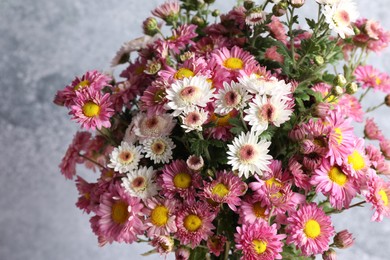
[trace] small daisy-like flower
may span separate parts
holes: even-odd
[[[90,212],[94,210],[93,204],[91,201],[91,194],[96,184],[97,183],[89,183],[79,176],[77,176],[76,182],[76,186],[78,190],[80,197],[79,196],[77,203],[76,201],[76,206],[80,209],[89,214]]]
[[[246,16],[245,21],[247,25],[252,26],[254,26],[262,24],[265,22],[267,13],[261,9],[255,8],[251,10],[246,14]]]
[[[189,202],[195,201],[195,189],[200,186],[200,175],[194,172],[188,168],[185,161],[180,160],[176,160],[167,165],[163,169],[163,173],[160,177],[159,182],[165,197],[174,198],[175,195],[179,195],[183,199]]]
[[[76,92],[76,98],[74,101],[74,105],[71,106],[71,110],[69,114],[73,115],[72,119],[77,121],[84,128],[93,130],[97,129],[101,129],[103,127],[109,128],[111,126],[110,119],[114,112],[114,111],[111,107],[112,104],[109,99],[111,95],[107,93],[102,96],[101,92],[93,88],[88,88],[84,91]]]
[[[162,235],[163,236],[158,236],[154,237],[150,244],[156,248],[157,252],[161,253],[159,254],[162,255],[166,255],[171,252],[172,252],[174,245],[174,241],[171,237]]]
[[[381,178],[374,172],[370,171],[367,183],[368,191],[365,195],[367,202],[371,203],[375,211],[372,217],[372,221],[376,221],[378,222],[382,221],[384,217],[390,218],[390,205],[389,201],[390,195],[390,183],[385,181]]]
[[[253,224],[254,222],[263,220],[264,221],[268,221],[270,210],[270,205],[267,204],[266,200],[263,199],[259,196],[253,197],[255,196],[251,196],[242,201],[239,212],[240,214],[240,218],[242,223]]]
[[[216,216],[215,211],[214,213],[206,202],[196,202],[190,205],[185,205],[182,209],[178,211],[176,221],[177,229],[176,236],[180,241],[180,243],[184,245],[189,245],[192,249],[199,245],[202,240],[206,240],[213,234],[212,230],[215,228],[212,222]]]
[[[180,248],[176,249],[175,254],[176,260],[188,260],[190,257],[190,253],[189,249],[188,249],[184,247],[178,247]]]
[[[269,226],[267,222],[261,221],[257,221],[252,224],[243,224],[242,227],[236,227],[237,233],[233,236],[235,236],[236,248],[242,251],[244,259],[254,259],[265,260],[282,259],[281,255],[283,244],[282,240],[287,236],[283,234],[277,234],[276,224]]]
[[[388,75],[376,69],[372,66],[368,65],[364,66],[358,66],[354,73],[355,78],[356,76],[356,81],[361,85],[363,89],[366,88],[373,88],[374,90],[378,90],[383,91],[387,93],[389,92],[390,84],[390,79]]]
[[[290,211],[291,216],[287,218],[288,224],[286,231],[288,235],[287,240],[287,244],[294,244],[299,249],[300,249],[305,256],[309,256],[315,254],[319,254],[325,252],[329,247],[330,238],[335,234],[334,229],[332,225],[331,218],[324,213],[314,202],[310,204],[306,204],[301,206],[298,211]]]
[[[144,113],[140,113],[133,119],[133,126],[134,124],[133,130],[136,136],[140,137],[142,139],[154,137],[166,136],[170,134],[176,123],[176,122],[171,115],[167,114],[156,115],[154,114],[148,115]]]
[[[204,161],[202,156],[190,155],[186,162],[187,164],[187,165],[191,170],[198,171],[204,166]]]
[[[185,129],[185,132],[188,132],[196,130],[198,131],[202,131],[202,125],[205,123],[208,118],[208,112],[203,109],[199,109],[198,107],[194,107],[194,108],[185,113],[184,112],[182,116],[180,116],[182,123],[181,127]]]
[[[179,80],[172,84],[171,88],[166,90],[166,97],[168,101],[167,105],[168,109],[174,110],[172,114],[176,116],[184,112],[189,112],[196,106],[202,107],[206,107],[207,103],[210,102],[213,96],[214,89],[211,88],[211,83],[204,77],[195,76],[191,78],[186,78]]]
[[[261,133],[267,129],[269,124],[272,124],[278,127],[283,123],[289,120],[292,113],[292,110],[288,108],[288,105],[281,98],[277,96],[272,96],[269,100],[266,95],[262,96],[257,95],[249,105],[249,108],[245,110],[246,115],[243,120],[250,122],[248,124],[252,126],[252,130],[258,132],[258,134]]]
[[[272,156],[268,154],[269,150],[270,142],[263,140],[258,141],[258,138],[254,131],[250,131],[252,132],[242,133],[234,139],[232,144],[228,146],[229,151],[227,152],[228,156],[228,164],[232,166],[232,171],[237,170],[240,177],[244,175],[247,179],[251,174],[257,173],[256,174],[262,175],[264,171],[268,171],[270,162]]]
[[[346,158],[344,158],[345,161],[343,166],[347,174],[358,180],[363,181],[361,177],[365,175],[365,171],[369,166],[369,161],[366,155],[365,150],[364,139],[360,138],[359,138],[355,140],[354,145],[354,149],[348,154]]]
[[[371,140],[380,140],[384,137],[382,132],[379,128],[377,124],[375,123],[373,118],[367,118],[364,129],[364,133],[367,138]]]
[[[136,170],[131,171],[127,173],[127,177],[122,178],[122,185],[129,194],[135,197],[140,197],[143,201],[158,194],[158,187],[154,180],[155,176],[155,170],[151,167],[148,168],[144,166]]]
[[[268,76],[267,75],[263,76],[259,76],[256,74],[252,74],[249,76],[243,76],[239,78],[239,82],[244,85],[245,89],[250,93],[257,95],[277,96],[282,99],[287,101],[292,99],[288,96],[290,96],[292,89],[292,83],[287,83],[283,80],[278,80],[277,78]]]
[[[147,153],[146,154],[145,157],[150,159],[154,161],[154,163],[168,163],[172,158],[172,151],[176,146],[173,142],[169,137],[158,137],[154,138],[150,138],[146,139],[142,142],[143,148],[143,152]]]
[[[161,235],[168,235],[177,231],[175,222],[176,214],[175,216],[176,205],[176,201],[172,200],[165,200],[158,198],[152,198],[148,200],[147,199],[146,204],[145,215],[147,216],[145,224],[148,227],[147,230],[148,237],[151,237]]]
[[[212,58],[214,59],[216,63],[223,67],[225,70],[234,71],[242,70],[246,67],[252,65],[256,66],[257,64],[256,59],[255,61],[254,56],[237,46],[235,46],[230,50],[225,47],[218,49],[212,54]]]
[[[152,14],[164,20],[171,21],[177,16],[180,10],[180,4],[178,1],[174,0],[169,0],[159,6],[152,11]]]
[[[241,205],[241,200],[239,197],[245,194],[247,190],[247,184],[244,182],[237,176],[230,172],[222,171],[224,172],[216,172],[216,179],[209,183],[205,183],[204,188],[203,195],[208,198],[218,203],[227,203],[230,209],[237,211],[236,205],[237,206]]]
[[[224,246],[227,239],[225,236],[221,235],[214,235],[210,237],[209,237],[207,241],[207,246],[211,253],[218,257],[223,250],[224,250]]]
[[[338,33],[341,38],[345,38],[346,34],[347,36],[354,35],[354,32],[352,27],[352,23],[356,21],[359,16],[356,5],[352,0],[343,0],[339,1],[332,5],[325,5],[323,11],[324,16],[325,14],[326,21],[329,25],[330,29],[333,29],[337,33]]]
[[[311,179],[310,183],[314,186],[316,186],[316,193],[322,192],[325,196],[329,196],[330,201],[331,205],[337,209],[341,210],[343,207],[347,208],[354,197],[359,190],[353,178],[346,175],[339,166],[335,165],[331,165],[327,159],[323,159],[322,163],[319,168],[316,169]]]
[[[218,94],[216,96],[215,109],[215,113],[222,115],[226,115],[227,114],[234,109],[239,110],[245,107],[248,101],[251,97],[245,90],[243,85],[239,83],[232,81],[231,83],[223,82],[224,88],[219,90]]]
[[[123,173],[136,169],[141,158],[142,158],[141,151],[142,148],[139,146],[135,146],[126,142],[122,142],[121,145],[115,148],[114,149],[110,155],[110,162],[108,165],[108,167],[112,168],[120,173]]]

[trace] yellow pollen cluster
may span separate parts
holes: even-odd
[[[354,150],[352,154],[348,156],[348,163],[351,164],[354,170],[357,171],[362,169],[365,168],[365,163],[364,159],[360,153],[356,150]]]
[[[160,205],[158,206],[152,210],[151,215],[151,221],[154,225],[159,226],[164,226],[168,221],[168,212],[169,214],[168,208],[162,205]]]
[[[304,232],[308,238],[310,238],[314,239],[318,237],[321,233],[321,228],[319,224],[316,220],[310,219],[305,224],[304,228]]]
[[[195,75],[193,71],[189,69],[185,68],[181,68],[175,73],[174,78],[180,80],[184,78],[194,77],[193,76]]]
[[[217,195],[222,198],[223,197],[224,197],[229,193],[229,189],[223,184],[221,183],[219,183],[213,187],[212,192],[212,193]]]
[[[265,252],[267,248],[267,243],[264,241],[255,239],[255,240],[252,241],[252,244],[253,248],[258,255],[259,255]]]
[[[388,200],[388,196],[384,189],[382,189],[377,193],[380,195],[383,202],[384,206],[387,206],[389,201]]]
[[[244,61],[238,58],[232,57],[227,59],[226,59],[223,64],[223,66],[230,69],[237,70],[242,69],[244,66]]]
[[[82,81],[75,86],[74,89],[76,91],[80,89],[81,88],[82,88],[86,87],[90,85],[90,82],[88,80],[84,80]]]
[[[202,220],[196,215],[190,214],[184,218],[183,224],[186,229],[191,232],[195,232],[196,231],[200,228],[201,228],[202,224]]]
[[[377,85],[380,85],[382,81],[381,80],[378,76],[375,81]]]
[[[182,172],[177,174],[176,174],[173,179],[173,182],[175,187],[185,189],[190,187],[192,179],[190,175],[190,174]]]
[[[128,206],[128,204],[123,201],[117,201],[119,202],[115,202],[112,206],[111,213],[112,220],[116,223],[119,224],[123,224],[126,222],[129,217]]]
[[[267,187],[273,187],[271,186],[281,187],[282,185],[282,183],[274,178],[275,177],[273,177],[269,179],[265,182]]]
[[[213,113],[211,117],[211,121],[216,122],[214,123],[218,126],[226,126],[230,125],[229,122],[230,117],[231,119],[231,114],[229,113],[223,116],[219,116]]]
[[[100,114],[100,109],[99,105],[98,105],[93,102],[87,102],[83,105],[82,109],[83,113],[86,117],[94,117]]]
[[[265,210],[267,209],[262,207],[260,202],[257,202],[253,204],[253,211],[254,215],[258,218],[262,218],[265,219],[266,217]]]
[[[328,175],[331,181],[332,181],[337,184],[341,186],[344,186],[347,181],[348,181],[348,177],[341,171],[339,167],[332,167],[329,172]]]

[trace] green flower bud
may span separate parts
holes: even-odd
[[[220,15],[220,11],[217,9],[216,9],[211,13],[213,17],[218,17]]]
[[[159,29],[159,26],[157,20],[153,17],[148,17],[143,23],[143,28],[144,34],[151,36],[153,36],[158,33]]]
[[[323,65],[324,63],[324,58],[321,56],[315,56],[314,59],[315,64],[319,66]]]
[[[331,93],[336,97],[342,95],[344,92],[343,88],[341,86],[337,85],[333,87],[332,86]]]
[[[333,80],[334,85],[344,86],[347,82],[346,77],[345,79],[344,75],[340,74],[338,74],[334,80],[334,82]]]
[[[198,16],[194,16],[191,20],[191,23],[196,25],[200,27],[204,26],[205,24],[205,20],[202,18]]]
[[[305,1],[306,0],[290,0],[290,3],[293,7],[298,8],[299,8],[304,5]]]
[[[358,86],[355,82],[351,82],[347,84],[346,87],[346,92],[347,94],[351,94],[351,95],[357,92],[358,88]]]
[[[285,2],[280,2],[280,3],[273,6],[272,11],[272,12],[274,15],[279,17],[284,15],[285,14],[288,7],[288,4]]]
[[[389,106],[390,108],[390,94],[388,94],[385,98],[385,102],[386,106]]]
[[[244,6],[246,10],[248,10],[254,7],[254,2],[250,0],[246,0],[245,2],[244,0]]]

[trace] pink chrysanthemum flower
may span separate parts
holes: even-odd
[[[194,202],[196,193],[195,189],[200,187],[200,175],[194,172],[188,168],[185,161],[181,160],[176,160],[167,165],[163,169],[162,174],[158,180],[163,192],[164,196],[171,199],[178,195],[189,203]]]
[[[341,108],[342,113],[348,117],[352,118],[354,121],[359,122],[363,122],[364,114],[365,114],[359,101],[355,96],[345,94],[339,98],[338,101],[337,106]]]
[[[171,237],[162,235],[163,236],[155,236],[150,243],[151,245],[155,247],[158,253],[160,253],[160,255],[164,255],[166,257],[167,254],[171,252],[172,252],[174,245],[174,241]]]
[[[79,196],[77,203],[76,201],[76,206],[80,209],[89,214],[90,212],[94,210],[94,208],[91,202],[91,194],[96,184],[97,183],[89,183],[79,176],[77,176],[76,182],[76,186],[78,190],[80,197]]]
[[[73,115],[72,119],[76,120],[84,128],[93,130],[96,129],[100,129],[103,127],[109,128],[111,126],[110,119],[114,112],[114,111],[111,107],[110,94],[107,93],[102,96],[101,92],[93,88],[88,88],[84,91],[76,92],[76,98],[74,103],[71,107],[69,114]]]
[[[176,206],[174,200],[165,200],[158,198],[152,198],[146,201],[146,207],[144,211],[146,218],[145,224],[147,227],[147,236],[150,237],[162,235],[168,235],[177,231],[175,221],[176,215]]]
[[[82,158],[79,154],[80,152],[85,151],[87,147],[91,137],[91,133],[87,132],[77,132],[73,139],[72,143],[71,143],[66,152],[66,153],[59,166],[61,172],[65,177],[67,179],[72,179],[76,174],[76,163],[82,163],[84,162],[84,158]]]
[[[365,153],[364,139],[360,138],[359,138],[355,140],[353,149],[344,160],[344,164],[343,166],[346,173],[359,181],[364,181],[360,178],[365,175],[365,171],[369,166],[369,161]]]
[[[236,227],[237,232],[235,235],[236,248],[239,250],[242,250],[243,255],[243,259],[253,260],[256,259],[261,260],[265,260],[282,259],[281,255],[283,244],[282,240],[287,236],[283,234],[277,234],[276,224],[269,226],[267,222],[261,221],[257,221],[252,224],[243,224],[242,227]]]
[[[250,196],[243,200],[241,204],[239,212],[240,216],[240,223],[243,223],[252,224],[257,221],[268,221],[269,216],[271,207],[269,203],[261,197],[259,196],[253,197],[255,196]]]
[[[173,51],[174,53],[179,54],[181,50],[182,50],[189,44],[193,44],[195,43],[191,40],[194,39],[197,35],[196,30],[197,26],[192,24],[183,24],[177,28],[172,31],[172,36],[165,40],[167,44],[169,49]]]
[[[184,205],[182,209],[178,211],[176,221],[177,229],[176,236],[180,241],[184,245],[189,245],[192,249],[199,245],[202,240],[207,240],[209,236],[213,234],[212,230],[215,228],[212,222],[216,216],[215,212],[212,211],[209,205],[205,202],[195,202],[190,205]]]
[[[212,55],[212,60],[214,60],[210,62],[214,62],[219,65],[226,70],[234,72],[235,71],[243,70],[248,66],[256,66],[257,64],[256,60],[254,58],[251,54],[236,46],[235,46],[230,50],[228,49],[224,47],[224,48],[216,50],[215,51]]]
[[[188,260],[190,257],[190,250],[184,247],[178,247],[180,248],[176,249],[175,254],[175,259],[178,260]]]
[[[143,234],[143,224],[141,218],[142,214],[141,211],[144,207],[139,198],[129,196],[120,185],[112,185],[109,191],[108,191],[101,196],[100,204],[97,210],[97,214],[100,218],[98,222],[99,231],[110,243],[114,241],[120,242],[131,243],[137,241],[137,235]]]
[[[380,141],[380,144],[379,142],[381,152],[382,152],[386,159],[390,159],[390,140],[388,139],[384,139]]]
[[[296,186],[305,190],[305,191],[309,191],[311,188],[309,171],[305,171],[302,165],[297,159],[293,157],[289,160],[288,167],[289,172],[292,174],[294,181],[295,186]]]
[[[84,91],[87,88],[92,88],[99,91],[104,87],[109,85],[111,78],[99,72],[94,70],[95,71],[89,71],[84,74],[81,78],[77,77],[73,80],[71,84],[65,87],[65,89],[58,91],[54,103],[68,107],[70,107],[74,104],[77,97],[76,92]]]
[[[224,251],[224,247],[227,239],[225,236],[221,235],[213,235],[207,239],[207,246],[211,253],[218,257],[220,254],[220,253]]]
[[[174,0],[170,0],[165,2],[156,8],[152,11],[152,14],[164,20],[171,20],[179,14],[180,8],[180,4],[178,1]]]
[[[335,233],[330,217],[325,214],[314,202],[310,204],[302,205],[298,211],[290,212],[291,216],[287,218],[288,224],[286,231],[288,235],[287,240],[287,244],[294,244],[299,249],[300,249],[305,256],[309,256],[322,253],[328,250],[330,239]]]
[[[356,69],[354,74],[356,78],[356,81],[361,84],[362,88],[374,88],[375,90],[379,90],[389,94],[390,90],[390,78],[388,75],[377,70],[371,66],[369,65],[365,65],[367,66],[360,66]]]
[[[264,58],[269,60],[274,61],[279,63],[284,64],[284,56],[277,51],[278,47],[277,46],[274,46],[267,48],[264,53]]]
[[[377,124],[375,123],[373,118],[367,118],[364,129],[364,133],[367,138],[373,140],[380,140],[384,137],[382,132],[379,128]]]
[[[269,29],[272,36],[277,40],[286,44],[287,42],[287,38],[286,31],[283,24],[280,21],[276,16],[272,16],[271,19],[271,21],[267,26]]]
[[[216,173],[216,179],[209,183],[204,183],[204,188],[203,195],[208,198],[215,202],[220,203],[227,203],[230,209],[234,211],[237,210],[236,206],[240,206],[241,202],[240,196],[244,195],[247,190],[247,184],[241,180],[242,179],[235,175],[231,172],[221,171]]]
[[[219,49],[223,47],[228,47],[228,45],[230,45],[229,39],[219,35],[213,36],[215,35],[211,35],[208,37],[204,37],[195,43],[195,45],[191,46],[191,51],[194,51],[197,55],[202,56],[203,56],[208,59],[211,55],[211,54],[215,49]]]
[[[184,63],[179,65],[178,69],[175,69],[168,66],[166,66],[163,70],[159,71],[158,75],[164,80],[171,82],[175,80],[181,80],[184,78],[189,78],[195,76],[203,76],[207,78],[209,78],[211,72],[206,61],[203,57],[192,57],[182,62]]]
[[[372,145],[368,145],[365,150],[368,158],[370,162],[372,168],[373,168],[378,171],[378,173],[386,174],[390,174],[390,170],[388,162],[385,159],[385,158],[381,152],[378,148]]]
[[[145,90],[140,98],[140,107],[142,111],[147,111],[148,116],[149,115],[159,115],[166,111],[165,110],[164,107],[167,101],[165,97],[166,94],[165,91],[168,86],[168,83],[163,81],[155,81],[154,83]]]
[[[316,192],[319,193],[320,192],[329,197],[331,205],[337,209],[348,208],[348,206],[359,190],[353,178],[346,175],[342,170],[342,168],[336,165],[331,165],[327,159],[323,159],[322,163],[319,168],[315,170],[314,174],[311,179],[310,183],[314,186],[316,186]]]
[[[376,173],[371,171],[369,175],[367,183],[368,189],[367,193],[365,194],[367,202],[371,203],[373,208],[375,211],[373,215],[371,220],[379,222],[383,220],[383,217],[390,217],[390,206],[389,202],[390,194],[390,183],[383,180],[383,179],[376,175]]]
[[[328,139],[328,146],[329,150],[326,157],[329,157],[331,165],[332,164],[336,163],[340,165],[342,164],[342,160],[348,156],[353,149],[354,145],[355,137],[353,130],[353,126],[351,125],[349,120],[344,119],[342,114],[338,111],[331,111],[325,119],[325,124],[329,124],[331,128]]]
[[[154,114],[148,115],[144,113],[138,113],[134,118],[132,123],[134,125],[132,130],[135,134],[138,137],[142,140],[152,137],[158,137],[170,135],[171,132],[175,126],[176,122],[177,122],[172,116],[168,114],[164,114],[156,115]]]

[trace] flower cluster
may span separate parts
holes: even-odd
[[[386,95],[383,102],[364,111],[361,104],[367,93],[372,89],[386,94],[390,94],[390,76],[363,62],[369,53],[382,51],[390,42],[390,34],[376,22],[366,19],[359,19],[356,4],[351,0],[318,0],[318,19],[307,19],[308,30],[300,30],[295,12],[306,4],[304,0],[268,1],[258,5],[249,0],[235,7],[226,14],[220,15],[218,10],[210,11],[210,5],[215,1],[184,1],[170,0],[155,9],[143,24],[144,36],[124,44],[112,61],[112,67],[122,67],[121,80],[97,71],[89,71],[58,92],[54,100],[55,104],[66,107],[73,119],[86,131],[77,132],[60,165],[61,173],[68,179],[75,179],[80,196],[76,204],[78,208],[91,215],[90,223],[100,245],[115,242],[147,242],[154,247],[153,252],[166,255],[173,251],[177,259],[276,259],[300,257],[304,259],[320,254],[326,259],[334,259],[337,249],[351,247],[354,239],[347,230],[336,232],[330,215],[367,203],[373,207],[373,222],[390,216],[390,182],[383,177],[390,174],[390,142],[372,118],[366,118],[367,113],[390,104],[390,96]],[[82,164],[100,174],[96,182],[88,182],[76,174],[76,164]],[[328,64],[345,64],[343,73],[331,73]],[[364,135],[360,137],[354,131],[354,124],[365,122]],[[169,27],[169,35],[164,35],[161,29],[164,24]],[[207,20],[209,14],[217,19],[213,24]]]

